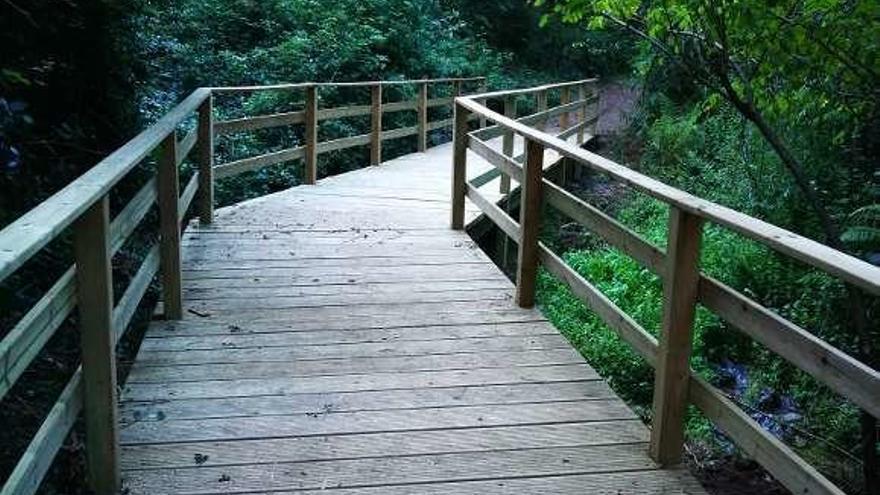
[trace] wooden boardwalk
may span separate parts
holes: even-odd
[[[512,301],[513,285],[465,233],[449,229],[450,144],[367,168],[218,210],[215,224],[204,229],[194,222],[183,237],[185,320],[151,325],[125,387],[120,411],[123,479],[128,494],[238,493],[445,494],[704,493],[687,471],[658,469],[647,454],[648,429],[537,311],[520,309]],[[490,167],[472,155],[470,176]],[[483,189],[497,191],[496,182]]]

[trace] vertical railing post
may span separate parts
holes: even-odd
[[[536,111],[541,112],[546,111],[548,107],[548,93],[546,89],[536,92]],[[542,118],[538,123],[538,127],[541,131],[546,130],[547,123],[548,119]]]
[[[383,111],[382,106],[382,84],[376,84],[371,87],[371,139],[370,143],[371,161],[371,165],[380,165],[382,158],[382,115]]]
[[[176,132],[172,131],[163,141],[161,145],[157,176],[158,188],[157,192],[160,224],[160,264],[162,276],[162,288],[164,312],[165,319],[177,320],[182,318],[182,297],[181,236],[178,213],[179,205],[179,179],[176,158],[176,151],[177,145]]]
[[[560,105],[565,105],[570,103],[570,88],[566,86],[561,88],[560,93]],[[560,118],[560,130],[563,131],[569,128],[570,124],[569,112],[565,110],[562,114]]]
[[[213,162],[213,131],[212,102],[213,96],[209,95],[199,108],[198,113],[198,132],[197,136],[198,150],[199,186],[198,184],[200,222],[207,225],[213,223],[214,195]]]
[[[318,139],[317,116],[317,86],[311,85],[306,88],[305,99],[305,137],[306,141],[304,163],[304,183],[312,185],[316,183],[317,177],[317,144]]]
[[[512,131],[507,131],[503,134],[502,141],[502,153],[507,156],[512,157],[514,148],[514,135]],[[514,97],[508,95],[504,100],[504,115],[509,118],[516,120],[516,103]],[[503,195],[509,193],[510,189],[510,177],[502,172],[501,174],[500,187],[500,191]]]
[[[523,172],[523,180],[521,184],[520,223],[520,233],[516,285],[516,300],[518,305],[525,308],[533,306],[535,299],[537,270],[538,266],[538,235],[540,227],[540,220],[544,148],[542,144],[526,138],[526,159]]]
[[[87,210],[76,222],[74,228],[74,243],[76,270],[77,296],[81,332],[83,399],[86,435],[86,450],[89,478],[94,492],[100,495],[116,494],[120,487],[117,399],[115,349],[115,331],[113,327],[112,257],[109,243],[109,199],[105,196]]]
[[[424,152],[427,148],[428,99],[428,83],[422,81],[419,85],[419,91],[417,103],[418,119],[418,133],[417,146],[419,152]]]
[[[589,133],[594,136],[597,134],[598,124],[598,118],[600,110],[600,103],[599,99],[598,86],[597,82],[593,81],[593,82],[588,83],[589,93],[589,98],[593,99],[594,97],[593,109],[590,116],[595,118],[593,123],[590,127]]]
[[[453,162],[451,192],[451,228],[457,230],[462,230],[464,226],[466,182],[466,167],[468,143],[468,123],[470,112],[460,104],[454,102]]]
[[[462,84],[460,80],[455,80],[452,84],[452,94],[453,98],[458,97],[456,96],[461,96],[462,92]]]
[[[578,98],[581,103],[579,112],[580,116],[579,123],[580,124],[577,133],[577,141],[578,145],[582,145],[584,142],[584,133],[585,123],[587,119],[586,89],[586,83],[578,85]]]
[[[487,84],[485,79],[482,79],[479,85],[478,89],[479,93],[485,93],[487,90]],[[485,128],[487,125],[487,121],[485,117],[481,115],[479,118],[479,128]],[[481,105],[485,106],[487,103],[486,99],[481,99],[480,102]]]
[[[558,185],[564,188],[568,181],[569,176],[570,160],[564,157],[559,165]],[[565,105],[571,102],[571,91],[569,87],[565,86],[560,89],[560,105]],[[570,127],[570,116],[567,110],[560,115],[560,131],[564,131]]]
[[[656,368],[653,401],[654,414],[650,442],[650,452],[653,459],[660,464],[665,466],[678,464],[681,460],[684,438],[684,424],[687,402],[687,390],[690,372],[689,361],[692,345],[692,332],[696,306],[702,221],[700,217],[673,206],[670,210],[666,268],[664,282],[663,316]]]

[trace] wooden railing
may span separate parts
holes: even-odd
[[[461,94],[463,84],[483,86],[483,78],[447,79],[345,83],[310,83],[269,86],[197,89],[160,120],[93,167],[81,177],[0,231],[0,283],[9,277],[55,239],[72,228],[74,241],[74,263],[0,342],[0,399],[7,393],[70,314],[78,308],[83,363],[69,381],[2,488],[2,495],[35,493],[81,411],[85,419],[85,441],[89,480],[95,492],[101,495],[119,491],[117,395],[115,345],[126,330],[157,272],[161,273],[163,310],[166,319],[180,319],[183,312],[181,278],[181,224],[196,195],[200,222],[212,222],[214,180],[293,159],[304,159],[304,182],[311,184],[317,180],[317,156],[324,152],[363,145],[371,146],[372,165],[380,163],[382,141],[416,134],[419,151],[427,147],[427,132],[453,124],[451,119],[428,122],[428,108],[452,105],[452,97],[428,99],[428,85],[452,85],[452,95]],[[303,146],[214,166],[214,135],[298,124],[305,126]],[[255,92],[264,90],[305,92],[304,110],[213,123],[212,94]],[[159,205],[159,240],[152,246],[124,292],[114,305],[112,276],[113,258],[155,205]],[[115,186],[154,152],[158,152],[156,173],[110,221],[109,195]],[[371,133],[320,143],[317,132],[320,120],[371,114]],[[320,89],[328,87],[371,87],[371,105],[323,109],[318,107]],[[382,113],[407,110],[418,112],[417,126],[382,131]],[[417,100],[383,103],[382,88],[391,85],[415,85],[418,89]],[[178,174],[181,164],[195,148],[197,152],[197,171],[181,191]],[[179,138],[179,128],[195,113],[198,122],[195,128]]]
[[[880,417],[880,373],[764,307],[743,294],[700,272],[698,264],[703,223],[713,222],[835,276],[873,295],[880,295],[880,269],[844,253],[739,212],[688,194],[535,128],[553,109],[534,117],[516,119],[491,110],[481,102],[531,94],[542,108],[548,91],[577,87],[579,82],[512,91],[504,91],[456,98],[455,115],[451,227],[463,229],[465,196],[469,197],[505,234],[519,244],[516,277],[516,301],[525,308],[534,305],[537,266],[564,281],[575,294],[655,368],[655,380],[650,455],[663,466],[680,463],[684,438],[684,417],[688,403],[697,406],[705,416],[794,493],[835,494],[844,493],[777,438],[766,431],[719,390],[695,374],[689,365],[695,309],[698,303],[876,417]],[[659,341],[538,240],[542,204],[554,208],[595,233],[663,279],[663,313]],[[552,150],[575,163],[600,172],[669,205],[668,240],[665,252],[595,207],[578,198],[542,176],[545,150]],[[467,149],[471,149],[521,186],[518,220],[482,196],[473,183],[465,181]],[[488,138],[517,134],[525,140],[525,165],[520,157],[512,157],[510,145],[497,152],[484,141]],[[495,124],[472,133],[467,124],[474,114]],[[563,104],[554,111],[567,112],[571,109]]]

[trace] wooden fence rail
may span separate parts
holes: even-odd
[[[161,274],[164,317],[174,319],[182,317],[180,232],[187,213],[195,200],[201,223],[213,222],[214,180],[290,160],[304,159],[304,183],[317,181],[317,158],[322,153],[373,143],[373,165],[381,161],[381,141],[417,134],[419,150],[426,149],[428,132],[453,124],[451,119],[429,122],[427,109],[453,104],[453,97],[428,98],[429,85],[452,85],[456,96],[464,83],[482,87],[484,78],[454,78],[446,79],[341,83],[309,83],[245,87],[199,88],[158,121],[66,187],[0,231],[0,282],[6,279],[52,241],[73,227],[75,262],[0,342],[0,399],[12,387],[74,309],[78,308],[82,340],[82,366],[74,373],[0,491],[0,495],[35,493],[81,411],[85,415],[87,468],[91,486],[99,495],[119,492],[117,399],[115,346],[131,322],[154,277]],[[305,143],[301,146],[223,164],[214,165],[214,136],[294,124],[304,125]],[[212,95],[265,91],[305,91],[306,103],[304,110],[215,122]],[[112,259],[155,205],[159,213],[159,241],[151,246],[125,291],[114,305]],[[158,156],[157,171],[110,221],[109,195],[115,186],[153,153]],[[317,129],[321,121],[360,115],[372,115],[372,133],[319,142]],[[332,87],[372,87],[373,104],[335,108],[319,108],[320,89]],[[383,131],[382,112],[418,111],[418,126]],[[418,100],[385,103],[381,102],[382,86],[413,85],[420,89]],[[181,190],[179,167],[195,149],[196,171]],[[178,129],[194,114],[198,123],[181,138]]]
[[[577,81],[533,88],[487,93],[456,99],[455,146],[452,192],[452,228],[463,228],[464,198],[469,197],[520,249],[517,271],[517,301],[524,306],[532,305],[535,280],[534,257],[550,273],[561,280],[612,329],[655,368],[654,415],[650,451],[655,460],[664,466],[679,463],[683,447],[684,413],[688,404],[696,405],[704,415],[794,493],[843,494],[841,490],[740,409],[719,390],[696,375],[689,367],[694,310],[698,303],[876,417],[880,417],[880,373],[735,290],[699,272],[700,234],[704,222],[718,224],[835,276],[875,296],[880,294],[880,269],[844,253],[762,221],[686,193],[588,151],[565,140],[596,120],[582,112],[578,123],[571,125],[568,115],[581,105],[570,102],[574,89],[578,90],[580,104],[586,107],[591,99],[585,95],[591,81]],[[541,218],[536,212],[541,204],[555,209],[594,232],[664,280],[663,315],[659,341],[536,238]],[[670,205],[667,249],[654,246],[624,225],[540,175],[545,148],[574,163],[591,168]],[[498,173],[520,183],[520,209],[518,221],[477,191],[487,174],[466,182],[468,148],[493,165]],[[518,119],[509,98],[523,95],[534,96],[538,113]],[[557,136],[543,132],[547,119],[558,114],[565,129]],[[525,158],[512,156],[512,135],[519,135],[527,142]],[[484,117],[492,124],[480,130],[472,131],[463,115]],[[547,92],[561,90],[560,106],[547,109]],[[497,113],[481,102],[502,99],[507,116]],[[484,140],[503,135],[504,143],[499,153]]]

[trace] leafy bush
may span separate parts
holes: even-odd
[[[792,444],[807,460],[844,485],[856,485],[859,443],[858,408],[699,306],[694,333],[693,368],[726,392],[769,431]],[[783,225],[804,225],[802,204],[781,185],[788,182],[773,158],[730,111],[707,112],[698,104],[670,114],[668,100],[662,113],[644,126],[646,145],[640,168],[651,175],[703,197]],[[703,272],[729,285],[851,355],[858,355],[857,339],[846,317],[848,296],[841,281],[803,265],[724,228],[708,223],[704,229],[700,263]],[[612,386],[646,418],[650,416],[653,370],[557,280],[543,272],[540,277],[539,300],[543,310]],[[662,289],[659,279],[621,252],[591,237],[585,248],[564,253],[564,260],[655,336],[660,325]],[[669,207],[656,200],[632,192],[617,198],[617,218],[658,247],[665,246]],[[691,413],[688,426],[690,437],[727,453],[734,447],[697,414]],[[871,207],[852,215],[852,225],[874,226]]]

